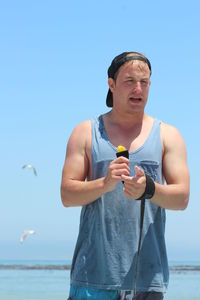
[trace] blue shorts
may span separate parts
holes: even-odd
[[[132,300],[133,298],[133,291],[126,291],[110,290],[106,290],[94,288],[90,288],[72,285],[71,284],[70,290],[70,294],[68,300]],[[163,293],[159,292],[138,292],[136,296],[135,300],[164,300]]]

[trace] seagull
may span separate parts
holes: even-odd
[[[37,176],[37,174],[36,170],[34,166],[30,164],[26,164],[22,167],[23,169],[28,168],[33,170],[35,176]]]
[[[35,231],[33,230],[24,230],[24,231],[20,239],[20,242],[23,243],[26,237],[31,235],[35,234]]]

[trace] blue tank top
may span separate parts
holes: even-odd
[[[103,289],[133,290],[134,286],[134,278],[140,227],[140,201],[131,200],[126,197],[123,192],[123,184],[120,182],[114,191],[106,193],[89,205],[83,206],[81,211],[79,233],[73,257],[71,273],[71,284],[85,286]],[[143,229],[142,233],[141,250],[139,260],[137,280],[137,291],[152,291],[165,292],[168,284],[168,265],[164,235],[165,231],[165,210],[157,205],[153,204],[150,200],[146,200]],[[134,175],[134,164],[139,166],[158,183],[162,183],[162,147],[160,135],[160,121],[155,119],[150,133],[143,145],[135,151],[129,153],[131,175]],[[116,158],[117,147],[113,146],[108,137],[103,124],[102,116],[92,119],[92,146],[91,150],[92,162],[92,179],[100,178],[105,176],[109,165],[112,160]]]

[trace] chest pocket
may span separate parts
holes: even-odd
[[[155,181],[157,181],[158,177],[158,174],[159,162],[155,161],[147,160],[143,160],[141,161],[140,162],[136,164],[143,169],[145,173],[151,177]]]

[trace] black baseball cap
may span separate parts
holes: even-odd
[[[124,52],[114,58],[109,68],[108,69],[108,78],[112,78],[114,79],[116,73],[123,64],[128,61],[133,60],[139,60],[144,62],[148,65],[150,72],[150,76],[152,72],[150,61],[142,54],[138,52]],[[113,97],[112,93],[109,88],[106,99],[106,105],[109,107],[113,107]],[[133,55],[130,55],[131,54]]]

